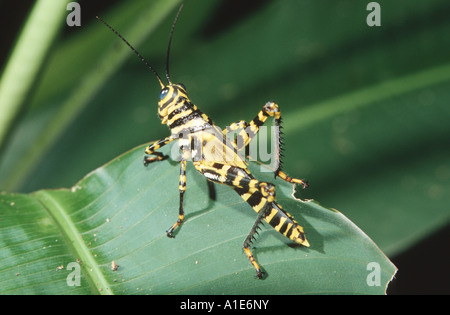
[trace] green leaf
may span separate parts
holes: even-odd
[[[2,193],[0,201],[0,294],[26,294],[37,293],[54,294],[83,293],[118,294],[354,294],[384,294],[387,285],[397,271],[395,267],[363,232],[338,211],[324,208],[314,201],[304,201],[293,198],[293,186],[281,180],[276,180],[277,199],[296,219],[304,228],[311,247],[290,246],[290,241],[269,226],[263,227],[252,251],[268,275],[265,280],[254,279],[255,272],[242,250],[242,244],[256,217],[256,213],[229,187],[216,185],[216,201],[210,200],[206,180],[190,165],[187,174],[188,182],[185,201],[186,220],[174,239],[167,238],[165,231],[177,220],[179,164],[168,160],[150,164],[147,168],[142,165],[144,145],[122,155],[91,173],[70,189],[40,190],[29,195]],[[71,270],[65,269],[69,264],[78,261],[83,271],[79,286],[67,286],[67,278],[72,279]],[[273,181],[273,175],[267,167],[252,163],[251,169],[259,179]],[[111,268],[112,260],[120,266],[114,272]],[[170,146],[162,151],[169,154]]]

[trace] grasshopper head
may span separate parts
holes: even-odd
[[[169,85],[162,87],[159,97],[158,108],[158,114],[163,124],[167,124],[168,115],[171,111],[172,107],[180,102],[180,101],[189,100],[188,97],[185,86],[182,84],[169,84]]]

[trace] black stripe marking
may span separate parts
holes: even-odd
[[[290,228],[288,232],[286,233],[286,237],[289,238],[290,238],[290,237],[292,233],[294,228],[295,228],[295,224],[293,224]]]
[[[176,115],[188,110],[191,109],[188,105],[187,107],[185,103],[184,105],[174,110],[168,114],[168,120],[172,120],[172,118]]]
[[[262,195],[259,191],[255,191],[247,200],[247,203],[251,205],[252,207],[252,208],[260,204],[262,200],[263,196]]]
[[[262,112],[264,116],[269,117],[270,115],[267,110],[263,110]]]
[[[249,190],[247,190],[243,188],[235,187],[234,190],[241,196],[247,192]]]
[[[280,222],[279,210],[275,208],[272,209],[275,209],[277,212],[270,222],[269,223],[274,229]]]
[[[284,233],[286,230],[289,222],[288,221],[287,219],[280,228],[279,232],[282,234],[284,234]]]
[[[262,126],[264,123],[264,122],[259,119],[259,115],[257,116],[253,119],[254,124],[258,127]]]
[[[180,118],[176,120],[171,124],[169,126],[170,129],[172,129],[180,126],[195,118],[197,118],[201,117],[197,111],[193,111],[188,115]]]
[[[160,107],[160,111],[164,110],[168,105],[172,104],[175,98],[178,97],[178,94],[174,92],[169,100],[168,100],[161,105],[158,107]]]
[[[225,165],[218,163],[213,163],[212,167],[218,169],[223,169],[221,168]]]

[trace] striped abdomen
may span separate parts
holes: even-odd
[[[304,234],[303,228],[295,221],[291,215],[284,211],[280,205],[273,201],[264,219],[270,225],[277,231],[286,237],[295,242],[307,247],[310,246]],[[263,197],[260,191],[256,191],[251,194],[249,194],[247,189],[235,188],[235,190],[246,202],[250,204],[257,213],[266,207],[267,199]]]

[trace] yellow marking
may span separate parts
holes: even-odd
[[[296,183],[305,186],[303,187],[307,187],[307,183],[304,181],[300,179],[289,177],[288,175],[281,171],[279,171],[278,174],[279,177],[288,182],[292,183]]]
[[[239,134],[239,136],[241,136],[244,140],[244,144],[247,145],[249,141],[249,138],[247,132],[244,130],[246,129],[242,130]]]
[[[297,243],[302,245],[306,247],[309,247],[310,245],[308,241],[306,239],[304,235],[303,229],[302,227],[298,225],[293,230],[291,234],[290,239],[296,242]],[[303,241],[302,237],[305,239]],[[301,238],[300,236],[301,234],[302,236]]]
[[[292,223],[288,223],[287,227],[284,233],[283,234],[286,238],[287,236],[287,234],[291,228],[293,224]]]
[[[250,193],[245,193],[241,195],[241,196],[244,201],[246,201],[250,198],[252,194]]]
[[[256,183],[257,185],[258,181],[259,180],[253,179],[251,181],[250,179],[249,186],[251,188],[256,188]]]
[[[235,166],[243,169],[247,168],[246,162],[236,153],[234,148],[228,143],[224,146],[222,135],[222,131],[218,128],[217,133],[221,136],[217,137],[215,133],[203,131],[199,137],[204,144],[202,147],[202,154],[204,157],[204,162],[220,163],[225,164],[229,166]]]
[[[223,164],[225,165],[222,165],[221,169],[224,173],[225,174],[227,173],[231,166],[229,165]]]
[[[176,116],[173,116],[169,122],[169,125],[178,119],[179,119],[190,114],[191,112],[192,114],[192,110],[191,109],[187,109],[187,110],[175,115]]]
[[[258,214],[259,212],[263,207],[266,203],[268,201],[264,198],[261,198],[261,202],[257,205],[256,204],[253,208]]]
[[[244,250],[246,254],[248,257],[252,262],[253,264],[254,259],[252,254],[249,248],[244,248]]]
[[[294,241],[297,243],[302,245],[306,247],[310,247],[310,246],[309,242],[305,239],[305,240],[300,239],[302,238],[298,238]]]
[[[249,248],[244,248],[245,253],[249,259],[254,268],[259,272],[261,271],[259,266],[255,259],[254,258]]]
[[[186,134],[185,130],[188,129],[201,126],[204,125],[205,122],[204,121],[201,117],[197,117],[177,127],[172,128],[171,131],[172,134],[179,134],[181,133]]]
[[[300,233],[300,232],[298,228],[294,228],[290,236],[290,239],[294,241],[299,237]]]
[[[277,210],[273,208],[272,208],[270,213],[265,219],[266,222],[269,223],[270,223],[270,222],[274,217],[277,214],[278,210]]]
[[[239,176],[235,178],[232,183],[233,186],[236,187],[242,188],[242,186],[240,184],[242,177],[239,177]],[[248,199],[243,199],[245,200],[249,199],[247,198]]]
[[[176,223],[174,223],[170,229],[169,228],[168,233],[172,234],[172,233],[177,227],[181,225],[184,220],[184,215],[180,214],[178,219]]]
[[[280,222],[275,228],[276,231],[279,231],[285,222],[287,218],[286,217],[282,217],[280,220]]]
[[[260,111],[258,114],[258,119],[262,122],[264,123],[267,119],[267,116],[264,115],[263,111]]]

